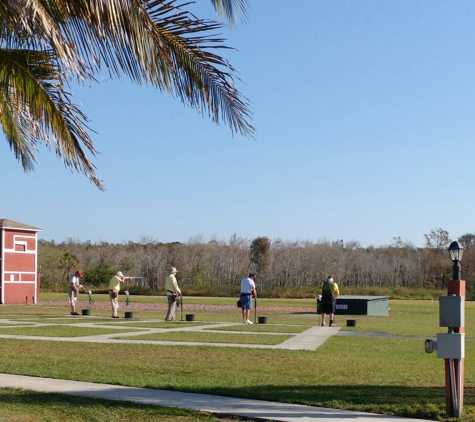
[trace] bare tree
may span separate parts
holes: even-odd
[[[436,228],[431,230],[429,234],[424,234],[426,241],[426,248],[442,249],[447,248],[451,242],[448,232],[440,228]]]

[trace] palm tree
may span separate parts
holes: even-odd
[[[235,70],[226,59],[214,53],[215,49],[226,48],[214,32],[223,26],[215,21],[200,19],[185,10],[173,0],[0,0],[0,18],[2,22],[0,33],[0,122],[11,149],[26,171],[32,170],[36,161],[34,153],[38,144],[43,143],[54,150],[65,166],[84,173],[98,188],[104,188],[84,150],[95,156],[97,152],[89,135],[88,119],[74,103],[68,88],[72,82],[83,84],[95,82],[97,74],[111,78],[127,77],[137,84],[149,84],[161,91],[171,93],[192,107],[209,116],[217,124],[224,122],[234,132],[251,138],[254,132],[246,99],[235,87]],[[211,0],[219,16],[234,26],[238,16],[246,18],[247,0]]]

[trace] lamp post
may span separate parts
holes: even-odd
[[[450,256],[450,257],[454,264],[453,267],[453,280],[456,281],[460,281],[461,279],[461,269],[460,262],[462,259],[463,251],[464,249],[462,245],[457,241],[453,241],[450,245],[448,249]]]
[[[453,275],[452,280],[448,281],[448,296],[443,309],[440,309],[440,320],[445,322],[442,326],[448,326],[448,332],[444,337],[450,341],[444,343],[449,345],[447,353],[444,357],[445,365],[446,405],[448,416],[460,417],[463,409],[464,387],[464,352],[465,348],[464,312],[465,306],[466,282],[461,279],[461,269],[460,262],[462,258],[464,247],[457,241],[453,241],[450,245],[448,249],[450,257],[453,262]],[[442,335],[440,340],[443,340]]]

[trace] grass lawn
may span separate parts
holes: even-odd
[[[316,351],[273,350],[173,345],[169,346],[85,343],[80,345],[67,342],[32,341],[3,339],[0,372],[113,384],[233,396],[391,414],[423,418],[443,418],[445,408],[443,363],[434,356],[425,354],[421,340],[405,339],[350,338],[334,336]],[[474,371],[467,358],[466,386],[474,385]],[[473,392],[469,387],[466,391],[466,409],[475,408]],[[86,358],[72,363],[70,356],[79,353]],[[110,367],[109,355],[117,356],[118,365]],[[467,346],[467,355],[473,355],[475,345],[471,341]],[[245,362],[251,370],[243,373],[240,362]]]
[[[243,420],[236,418],[220,418],[201,412],[183,409],[171,408],[151,405],[147,405],[131,402],[100,399],[67,395],[36,392],[27,390],[7,388],[0,388],[0,421],[9,421],[13,422],[20,421],[36,422],[43,421],[57,421],[80,422],[86,421],[103,422],[133,421],[138,422],[160,421],[169,422],[221,422]]]
[[[37,316],[33,318],[30,317],[19,320],[22,322],[33,322],[37,323],[39,322],[47,324],[89,324],[91,323],[104,325],[109,324],[111,320],[110,316],[107,318],[97,318],[77,316],[73,317],[73,316],[65,318],[57,317],[52,317],[44,315],[45,316]],[[19,319],[15,318],[11,318],[14,319]]]
[[[239,334],[229,333],[197,332],[186,332],[182,331],[180,332],[154,333],[140,335],[113,337],[116,338],[134,340],[151,340],[162,341],[185,342],[218,343],[241,344],[277,345],[292,337],[293,336],[287,335],[257,334],[244,336]]]
[[[336,316],[336,322],[343,330],[369,332],[388,332],[405,338],[389,338],[333,336],[315,351],[302,351],[229,347],[170,345],[78,343],[10,339],[2,339],[0,372],[65,379],[251,398],[405,416],[424,419],[445,420],[445,385],[443,360],[424,352],[424,339],[447,330],[438,326],[439,316],[438,301],[390,301],[390,316]],[[283,308],[259,314],[268,316],[269,325],[235,326],[240,333],[186,332],[170,332],[146,335],[183,341],[198,338],[217,336],[239,336],[234,342],[242,343],[251,339],[280,337],[280,333],[300,332],[318,323],[320,316]],[[465,401],[463,421],[475,422],[475,302],[466,302],[466,313]],[[29,305],[15,306],[0,306],[0,318],[52,323],[56,308]],[[201,323],[226,322],[239,322],[239,312],[217,311],[195,312]],[[163,312],[135,312],[134,325],[121,324],[120,329],[131,330],[149,322],[140,322],[141,318],[157,318],[157,324],[162,324]],[[0,332],[44,329],[48,327],[1,327]],[[92,335],[100,328],[56,326],[57,330],[78,328]],[[357,319],[357,327],[344,327],[346,318]],[[108,362],[111,355],[116,357],[118,364],[112,367]],[[286,331],[270,331],[281,324]],[[83,358],[76,361],[70,357],[79,354]],[[242,361],[250,370],[242,372]],[[179,328],[181,323],[168,325]],[[221,327],[225,331],[230,331],[228,327]],[[286,298],[285,304],[293,303]],[[80,318],[89,323],[89,318]],[[58,420],[73,420],[66,417]],[[99,325],[103,320],[96,318]],[[131,336],[135,341],[140,337]]]
[[[231,326],[215,327],[205,328],[205,330],[222,331],[254,332],[284,333],[301,333],[311,328],[313,326],[305,325],[294,326],[290,325],[271,325],[268,324],[264,325],[235,325]]]
[[[109,334],[113,334],[123,332],[129,332],[132,330],[128,330],[100,328],[54,325],[46,325],[48,326],[24,327],[18,327],[14,326],[7,328],[0,328],[0,334],[14,335],[31,336],[58,337],[77,337],[98,335]]]
[[[116,321],[118,322],[113,322],[101,323],[101,325],[112,325],[124,327],[139,328],[154,328],[169,329],[173,329],[180,328],[180,326],[184,327],[192,325],[206,325],[210,323],[194,323],[188,322],[184,323],[180,322],[168,322],[160,321],[156,322],[144,321],[136,321],[125,323]]]

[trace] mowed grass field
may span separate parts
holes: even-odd
[[[447,330],[438,326],[439,318],[438,301],[390,301],[389,316],[337,316],[336,321],[343,331],[358,331],[360,336],[332,336],[316,351],[302,351],[183,345],[180,341],[190,341],[193,333],[170,331],[167,340],[176,341],[176,345],[76,343],[28,339],[2,338],[0,372],[131,386],[224,395],[405,416],[424,419],[445,420],[445,385],[443,360],[424,352],[424,340]],[[174,328],[187,323],[163,324],[163,311],[134,311],[133,321],[106,319],[110,311],[94,310],[92,317],[69,317],[64,306],[10,305],[0,307],[0,334],[28,335],[57,336],[56,331],[66,335],[70,323],[90,322],[101,327],[79,327],[72,336],[92,335],[109,332],[104,323],[116,333],[164,326]],[[319,323],[319,315],[298,309],[314,306],[314,300],[272,300],[272,309],[266,309],[266,299],[260,299],[257,313],[268,317],[268,325],[223,327],[223,337],[216,330],[199,332],[200,342],[222,342],[225,335],[244,344],[253,336],[255,342],[272,344]],[[465,400],[463,421],[475,421],[475,302],[466,302],[466,319]],[[197,321],[192,324],[240,321],[239,309],[232,311],[219,309],[195,311]],[[215,305],[235,303],[233,298],[213,298],[209,303]],[[0,396],[0,412],[13,396],[10,391]],[[369,337],[373,332],[389,333],[395,337]],[[346,318],[356,319],[357,327],[345,327]],[[129,337],[134,339],[154,335],[143,333]],[[8,326],[7,320],[22,323],[17,326]],[[24,324],[39,323],[46,324],[39,328]],[[116,365],[109,365],[113,355]],[[132,301],[141,301],[140,297],[133,297]],[[206,299],[198,298],[199,303],[205,303]],[[26,329],[31,334],[22,334]]]

